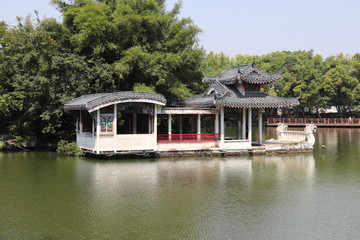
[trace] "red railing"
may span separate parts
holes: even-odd
[[[315,123],[322,124],[360,124],[360,118],[267,118],[267,123],[270,124],[284,123],[293,124],[317,124]]]
[[[157,137],[158,142],[162,143],[163,142],[200,142],[215,141],[219,139],[219,134],[211,133],[205,133],[203,134],[158,134]]]

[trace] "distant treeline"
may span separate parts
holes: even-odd
[[[62,24],[51,18],[41,19],[28,17],[18,20],[17,26],[10,26],[0,21],[0,136],[6,139],[16,139],[20,142],[52,143],[62,139],[70,140],[74,135],[74,121],[71,115],[63,111],[63,106],[66,101],[82,95],[99,92],[109,92],[129,90],[158,92],[164,94],[170,103],[204,91],[206,87],[201,81],[203,72],[210,75],[220,73],[230,66],[254,63],[264,71],[271,73],[284,71],[283,75],[284,79],[271,86],[267,86],[264,91],[281,96],[301,96],[301,109],[307,107],[312,109],[327,108],[335,105],[341,114],[346,113],[350,108],[359,104],[360,98],[360,55],[349,56],[339,55],[325,59],[319,55],[314,55],[312,51],[276,52],[261,56],[238,55],[233,59],[223,54],[207,53],[198,44],[198,36],[202,29],[194,25],[190,18],[179,18],[180,4],[176,4],[172,10],[166,11],[164,0],[145,0],[141,1],[125,0],[110,1],[80,0],[69,1],[53,0],[52,4],[64,15]]]

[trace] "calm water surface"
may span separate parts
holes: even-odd
[[[316,136],[317,141],[314,153],[266,156],[214,158],[159,159],[145,160],[100,160],[63,157],[53,153],[44,152],[28,153],[0,153],[0,240],[23,239],[31,240],[86,239],[256,239],[360,239],[360,129],[318,129]],[[272,136],[274,129],[267,129],[267,135]]]

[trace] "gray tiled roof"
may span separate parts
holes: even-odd
[[[290,107],[294,106],[299,105],[298,97],[294,98],[287,98],[270,95],[262,92],[247,92],[244,97],[234,86],[228,86],[229,90],[228,94],[222,98],[216,100],[216,105],[228,107],[235,107],[239,108],[243,107],[260,108],[277,108]]]
[[[164,105],[166,104],[166,99],[162,94],[145,92],[123,91],[125,92],[105,93],[100,93],[92,94],[76,98],[69,101],[65,103],[64,110],[86,110],[91,111],[95,109],[99,106],[123,101],[140,101],[142,100],[157,103]]]
[[[187,99],[185,99],[185,101],[178,104],[178,106],[193,107],[209,107],[214,106],[215,102],[214,94],[204,95],[205,94],[201,94]]]
[[[217,81],[212,83],[208,90],[204,93],[188,99],[184,101],[184,106],[203,107],[220,106],[238,108],[248,107],[253,108],[278,108],[289,107],[299,105],[298,97],[296,98],[287,98],[269,95],[265,93],[261,92],[247,92],[244,96],[239,92],[234,85],[230,85],[226,86]],[[208,94],[210,89],[217,89],[213,86],[217,84],[222,85],[222,87],[226,89],[225,94]]]
[[[214,76],[210,76],[204,75],[203,82],[211,83],[212,81],[217,80],[223,84],[227,85],[234,84],[238,82],[243,81],[254,84],[266,84],[278,81],[282,78],[281,74],[277,73],[275,74],[267,73],[263,71],[257,67],[252,64],[247,65],[242,65],[231,67],[219,74]]]

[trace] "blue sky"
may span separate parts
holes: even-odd
[[[183,0],[183,6],[180,17],[192,17],[195,24],[203,30],[199,37],[201,46],[208,51],[218,53],[223,52],[228,55],[233,56],[240,54],[261,55],[276,51],[286,50],[291,51],[312,49],[325,57],[342,52],[348,54],[360,53],[360,0],[300,0],[246,0]],[[48,4],[49,0],[0,0],[0,20],[12,23],[16,23],[16,16],[24,17],[38,9],[40,16],[55,17],[60,19],[60,15],[55,8]],[[172,7],[177,0],[167,0],[168,9]]]

